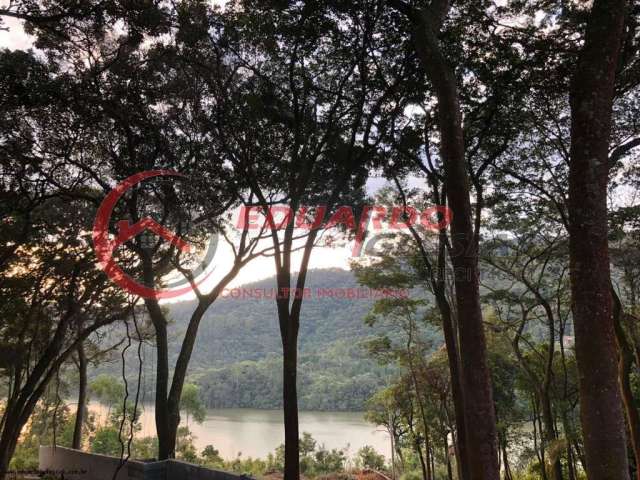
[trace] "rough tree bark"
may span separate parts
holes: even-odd
[[[300,478],[299,452],[299,421],[297,395],[297,345],[300,320],[298,315],[292,315],[288,310],[288,304],[286,312],[281,312],[280,302],[278,306],[283,352],[283,402],[285,438],[285,479],[292,480]]]
[[[472,219],[469,182],[466,161],[461,109],[454,70],[441,51],[438,34],[450,8],[449,0],[435,0],[427,7],[418,10],[399,0],[389,0],[390,6],[404,13],[411,21],[414,44],[419,59],[434,89],[438,104],[438,123],[441,139],[440,150],[444,165],[448,204],[453,213],[451,226],[452,238],[451,260],[454,268],[454,279],[458,317],[462,380],[467,441],[467,456],[470,478],[474,480],[499,480],[498,450],[496,420],[490,376],[488,365],[482,313],[480,304],[478,258]]]
[[[158,454],[160,461],[175,457],[175,436],[170,435],[170,417],[168,401],[169,368],[167,323],[163,313],[156,299],[146,299],[145,303],[154,327],[156,347],[155,421],[158,440]]]
[[[77,348],[78,360],[79,383],[78,392],[78,397],[74,430],[72,444],[72,448],[78,450],[82,449],[82,429],[85,422],[87,395],[87,359],[82,342]]]
[[[572,305],[574,317],[581,414],[584,437],[587,475],[590,480],[629,479],[629,473],[624,418],[617,378],[616,352],[610,288],[610,269],[607,232],[608,151],[612,124],[612,110],[615,76],[620,54],[625,14],[627,4],[625,0],[595,0],[589,17],[584,45],[577,64],[571,87],[571,142],[569,178],[570,258]]]
[[[620,388],[628,426],[629,430],[631,446],[633,450],[636,463],[636,478],[640,480],[640,415],[636,407],[631,382],[631,374],[634,357],[633,352],[627,340],[626,334],[623,325],[623,319],[624,313],[620,299],[615,291],[612,288],[611,292],[613,301],[613,315],[615,334],[619,352],[618,361],[618,371]]]

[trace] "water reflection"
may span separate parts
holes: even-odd
[[[231,409],[208,410],[205,422],[199,425],[190,420],[189,427],[195,437],[195,446],[199,452],[207,445],[212,445],[219,450],[222,458],[231,459],[241,453],[243,457],[264,458],[284,441],[284,432],[282,424],[282,412],[277,410]],[[379,452],[389,457],[390,449],[388,433],[365,421],[361,412],[300,412],[300,432],[310,432],[314,438],[328,449],[348,447],[348,454],[352,455],[364,445],[371,445]],[[141,418],[142,429],[138,436],[155,436],[155,425],[153,405],[146,405]],[[102,418],[106,418],[106,408],[93,402],[90,407]],[[183,414],[183,423],[187,420]]]

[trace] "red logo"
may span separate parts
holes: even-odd
[[[94,224],[93,235],[94,248],[100,266],[112,281],[125,290],[138,296],[145,298],[165,299],[178,297],[193,290],[193,286],[186,280],[180,284],[188,283],[188,285],[170,289],[160,290],[144,285],[135,280],[125,273],[115,262],[113,255],[117,248],[138,235],[146,231],[152,232],[175,246],[184,253],[190,253],[192,249],[188,243],[150,217],[146,217],[131,225],[128,220],[117,221],[117,234],[114,241],[109,238],[109,226],[114,209],[119,200],[125,193],[136,185],[148,179],[161,176],[176,177],[184,177],[179,172],[165,170],[154,170],[138,173],[128,178],[114,188],[103,201],[98,210]],[[200,284],[209,276],[207,275],[196,283]]]

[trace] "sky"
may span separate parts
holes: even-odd
[[[313,249],[309,267],[313,269],[319,269],[338,268],[348,270],[352,259],[352,250],[354,241],[328,246],[318,246]],[[233,288],[267,278],[275,275],[275,265],[273,257],[258,257],[245,266],[227,288]],[[213,261],[214,269],[202,284],[202,291],[205,292],[212,288],[232,267],[234,257],[231,247],[221,239]],[[384,178],[371,177],[367,183],[367,192],[371,195],[389,184]],[[298,273],[302,257],[302,251],[292,253],[292,270]],[[268,248],[271,244],[271,240],[263,240],[258,249]],[[191,294],[184,297],[180,297],[176,300],[183,300],[195,296]]]
[[[315,247],[310,262],[310,269],[316,269],[337,268],[348,269],[351,258],[351,244],[328,247]],[[33,46],[33,38],[26,34],[21,20],[10,18],[3,18],[2,30],[0,30],[0,48],[17,49],[27,50]],[[259,257],[246,266],[230,284],[229,289],[248,283],[271,277],[275,274],[275,267],[273,257]],[[217,282],[231,267],[233,260],[232,250],[222,241],[214,259],[215,268],[201,288],[205,291]],[[384,179],[372,176],[367,183],[367,192],[371,195],[389,183]],[[292,259],[293,269],[296,273],[301,260],[301,252],[295,252]],[[418,183],[418,179],[414,179],[409,183],[413,184]],[[0,9],[6,2],[0,1]]]
[[[17,49],[27,49],[31,47],[33,43],[31,38],[25,33],[22,26],[23,22],[17,19],[5,17],[2,22],[2,26],[3,30],[0,30],[0,48]],[[4,7],[4,2],[0,3],[0,8]]]

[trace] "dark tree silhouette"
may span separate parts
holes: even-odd
[[[612,310],[608,245],[607,192],[609,173],[609,150],[612,125],[612,110],[616,73],[618,67],[628,3],[623,0],[613,1],[595,0],[589,16],[584,46],[580,54],[571,88],[571,143],[569,177],[569,204],[570,261],[577,362],[580,373],[580,399],[582,425],[585,438],[586,468],[591,479],[625,479],[629,477],[624,417],[617,380],[616,349]]]

